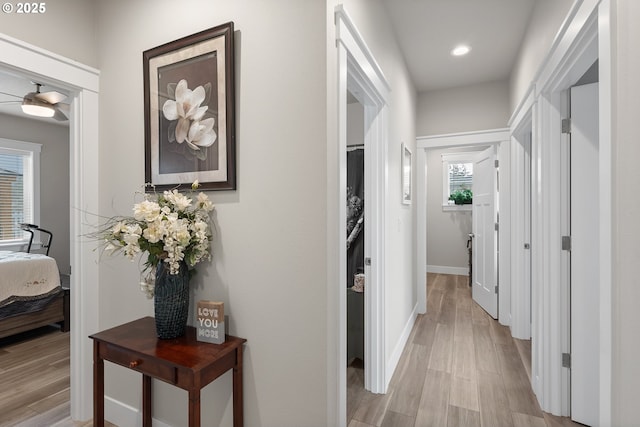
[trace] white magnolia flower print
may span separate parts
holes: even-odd
[[[195,121],[192,123],[187,136],[187,145],[194,150],[200,150],[200,147],[209,147],[216,141],[217,136],[213,128],[214,122],[214,118],[208,118],[201,121]]]
[[[175,100],[167,100],[163,106],[163,115],[169,120],[178,120],[175,130],[175,138],[178,143],[183,143],[186,139],[193,121],[200,121],[208,109],[208,105],[201,106],[206,96],[205,90],[203,86],[199,86],[192,90],[188,88],[186,79],[181,79],[177,85],[175,91]]]
[[[208,106],[213,86],[210,82],[197,87],[193,90],[189,89],[187,80],[183,79],[176,83],[168,83],[167,88],[168,97],[175,98],[165,101],[162,108],[164,116],[169,122],[168,133],[168,139],[170,143],[177,142],[171,149],[172,152],[181,154],[190,161],[196,159],[204,161],[208,155],[208,149],[217,141],[217,134],[214,128],[215,122],[215,112],[209,110]]]

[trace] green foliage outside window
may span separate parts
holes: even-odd
[[[472,202],[472,191],[469,189],[460,189],[453,191],[449,197],[449,200],[453,200],[456,205],[471,204]]]

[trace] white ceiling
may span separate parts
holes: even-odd
[[[412,79],[418,91],[428,91],[508,79],[516,60],[532,11],[535,0],[383,0],[390,18]],[[472,49],[468,55],[461,57],[452,57],[449,52],[458,44],[468,44]]]

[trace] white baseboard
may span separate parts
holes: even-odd
[[[408,341],[411,332],[416,320],[418,311],[418,305],[416,304],[406,324],[390,358],[388,361],[386,369],[387,378],[385,380],[385,388],[388,386],[398,364],[403,351]]]
[[[427,265],[427,272],[430,273],[446,274],[459,275],[468,275],[469,271],[468,267],[457,267],[445,266]]]
[[[140,410],[105,395],[105,418],[112,423],[119,426],[131,426],[142,425],[142,414]],[[154,418],[153,417],[152,424],[155,427],[173,427]]]

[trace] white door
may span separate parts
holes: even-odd
[[[571,223],[571,415],[572,419],[583,424],[594,426],[599,424],[599,300],[599,176],[598,157],[599,153],[598,122],[598,83],[571,88]]]
[[[488,314],[497,320],[498,310],[497,277],[497,243],[498,239],[496,228],[497,219],[496,210],[496,186],[495,147],[493,146],[478,154],[474,161],[473,168],[473,192],[472,231],[474,236],[473,243],[473,276],[472,297]]]

